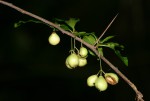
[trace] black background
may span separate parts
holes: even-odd
[[[72,70],[67,69],[65,65],[65,59],[69,54],[70,44],[70,40],[69,36],[59,33],[61,39],[61,43],[56,46],[51,46],[48,42],[48,37],[52,30],[48,27],[42,24],[28,23],[16,28],[12,27],[14,23],[20,20],[28,20],[33,18],[22,14],[6,6],[0,4],[0,101],[33,101],[60,100],[95,100],[108,101],[106,100],[115,101],[134,101],[135,97],[135,92],[131,88],[126,82],[120,78],[120,82],[115,86],[111,86],[104,92],[100,92],[94,88],[87,87],[86,82],[87,77],[98,72],[99,68],[99,64],[95,57],[89,56],[88,59],[88,65],[82,68],[79,68]],[[143,94],[145,101],[149,101],[150,99],[148,92],[150,91],[149,74],[149,69],[150,61],[149,63],[150,50],[149,46],[150,28],[149,23],[150,13],[149,15],[150,10],[149,6],[150,2],[147,0],[41,0],[14,0],[16,1],[6,0],[24,9],[40,16],[51,21],[54,18],[60,18],[67,19],[71,17],[78,18],[81,20],[77,25],[77,30],[82,31],[91,32],[95,32],[98,37],[103,31],[115,15],[119,13],[118,17],[104,36],[112,35],[116,35],[115,41],[119,42],[125,46],[125,54],[129,60],[129,66],[127,67],[114,55],[112,51],[106,50],[105,55],[114,65],[118,67],[120,71],[124,73],[137,87]],[[104,62],[103,67],[106,72],[113,72]]]

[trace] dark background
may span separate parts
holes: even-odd
[[[115,86],[111,86],[104,92],[100,92],[94,88],[87,87],[86,82],[87,77],[98,72],[99,64],[95,57],[89,56],[88,59],[88,63],[85,67],[72,70],[67,69],[65,65],[65,59],[69,54],[70,44],[70,40],[69,36],[65,35],[59,34],[61,38],[61,42],[58,46],[53,46],[49,45],[48,41],[48,37],[52,30],[48,27],[42,24],[28,23],[16,28],[12,27],[14,23],[20,20],[28,20],[33,18],[22,14],[6,6],[0,4],[0,101],[33,101],[60,100],[85,100],[118,101],[134,101],[135,93],[126,82],[120,78],[120,82]],[[26,10],[38,15],[51,21],[54,18],[62,18],[67,19],[71,17],[79,18],[81,20],[77,25],[77,30],[82,31],[91,32],[95,32],[98,37],[108,24],[117,13],[119,13],[118,17],[104,36],[111,35],[116,35],[115,41],[119,42],[125,46],[125,55],[128,56],[129,62],[129,66],[127,67],[114,55],[112,51],[106,50],[105,55],[114,65],[118,67],[120,71],[124,73],[137,87],[143,94],[145,101],[149,101],[150,99],[148,92],[150,91],[149,74],[149,69],[150,61],[149,63],[150,50],[149,46],[150,28],[149,23],[150,13],[149,15],[150,10],[149,6],[150,2],[149,0],[41,0],[16,0],[14,1],[10,0],[6,0]],[[114,72],[105,64],[103,64],[103,67],[106,72]]]

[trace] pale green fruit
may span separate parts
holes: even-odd
[[[77,55],[74,53],[73,53],[69,55],[67,61],[68,65],[72,68],[73,68],[77,67],[79,63],[79,59]]]
[[[60,42],[60,38],[57,34],[56,32],[51,32],[53,33],[49,36],[48,40],[51,45],[56,45]]]
[[[81,57],[86,57],[88,54],[88,50],[84,47],[80,47],[79,53]]]
[[[105,75],[104,75],[106,80],[109,84],[114,85],[118,83],[119,81],[119,80],[118,76],[114,73],[105,73]]]
[[[85,66],[87,63],[87,59],[85,58],[79,57],[79,62],[78,66],[81,67]]]
[[[96,80],[95,83],[95,87],[100,91],[105,91],[108,87],[108,85],[104,77],[103,76],[99,76]]]
[[[88,77],[87,80],[87,84],[89,87],[93,87],[95,83],[95,82],[98,77],[97,75],[92,75]]]
[[[68,56],[65,62],[65,66],[66,64],[67,68],[72,69],[74,69],[69,65],[68,60]]]

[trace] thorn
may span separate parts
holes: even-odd
[[[105,33],[112,24],[118,15],[119,13],[116,14],[116,15],[109,24],[106,28],[102,33],[95,43],[94,46],[96,45]]]

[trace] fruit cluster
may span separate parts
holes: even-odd
[[[82,45],[78,51],[78,53],[74,53],[76,52],[72,50],[71,54],[66,58],[66,63],[65,61],[66,66],[70,69],[72,69],[78,66],[81,67],[85,66],[87,63],[87,59],[86,59],[88,54],[88,50],[84,47]],[[52,32],[48,39],[48,40],[51,45],[55,45],[59,44],[60,40],[60,38],[56,32]]]
[[[72,69],[78,66],[81,67],[85,66],[87,63],[87,58],[86,60],[88,53],[88,52],[86,48],[82,46],[82,48],[81,46],[78,52],[79,53],[75,53],[74,50],[66,59],[66,63],[65,61],[66,66],[70,69]]]
[[[98,76],[97,74],[92,75],[87,78],[87,84],[89,87],[93,87],[94,86],[100,91],[104,91],[108,88],[108,84],[112,85],[116,85],[117,84],[119,80],[118,76],[114,73],[104,73],[104,77],[103,75]]]
[[[108,84],[112,85],[116,85],[117,84],[119,80],[118,76],[114,73],[104,73],[102,69],[101,62],[100,63],[101,70],[97,73],[99,74],[96,74],[92,75],[87,78],[87,85],[90,87],[96,86],[94,87],[96,88],[100,91],[104,91],[108,88]],[[72,69],[78,67],[82,67],[86,65],[87,63],[88,50],[84,47],[83,48],[82,43],[80,48],[79,50],[75,47],[75,40],[73,44],[71,41],[71,46],[73,46],[74,45],[70,51],[71,53],[66,59],[65,64],[67,68]],[[60,38],[57,34],[56,32],[52,32],[48,39],[48,40],[51,45],[55,45],[59,44],[60,40]],[[77,50],[77,52],[74,51]],[[103,74],[105,75],[102,75]]]

